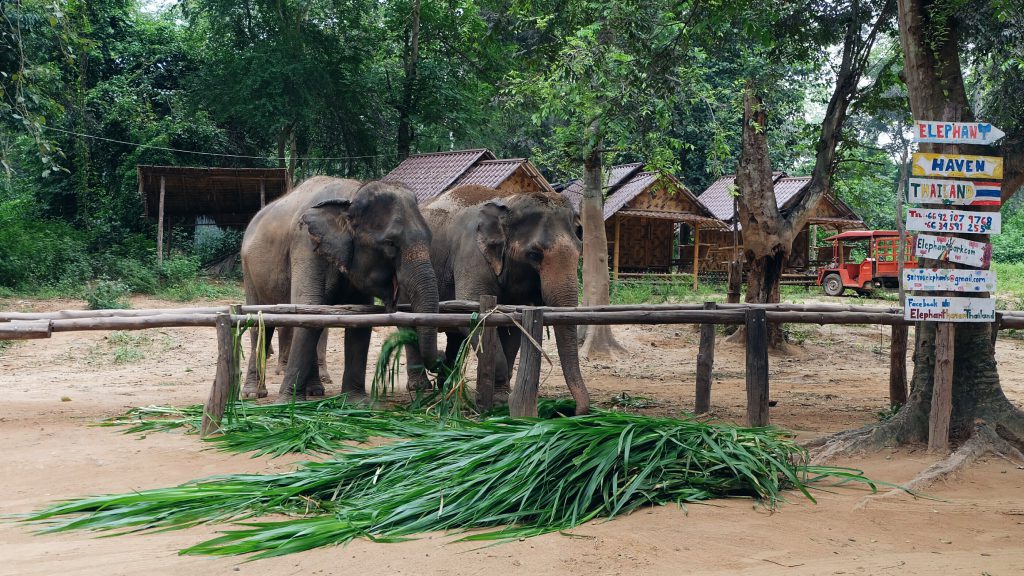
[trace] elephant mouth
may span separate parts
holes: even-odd
[[[387,313],[394,313],[397,309],[397,304],[399,296],[399,291],[400,291],[398,278],[396,274],[392,279],[392,291],[389,298],[385,298],[384,305],[385,303],[385,309]]]

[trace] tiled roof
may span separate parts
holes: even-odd
[[[583,194],[583,187],[582,180],[579,179],[572,182],[563,189],[560,193],[568,200],[570,204],[577,213],[579,212]]]
[[[658,174],[653,172],[643,172],[634,176],[629,180],[621,184],[621,186],[605,199],[603,215],[605,221],[613,215],[650,185],[658,179]]]
[[[734,215],[734,205],[733,198],[729,191],[735,183],[735,175],[727,175],[720,178],[710,185],[697,199],[716,217],[724,221],[730,221]],[[773,179],[776,184],[775,192],[778,206],[783,205],[784,201],[778,201],[780,189],[778,185],[780,181],[790,179],[784,172],[773,172]],[[787,183],[787,201],[799,188],[789,192]]]
[[[633,163],[629,164],[619,165],[613,167],[605,184],[605,189],[612,193],[619,186],[625,182],[627,178],[640,171],[644,164],[642,163]]]
[[[470,168],[455,181],[454,186],[469,185],[478,185],[493,188],[497,187],[509,177],[521,166],[525,159],[503,159],[501,160],[488,160],[479,162]]]
[[[447,189],[480,160],[488,161],[495,160],[494,154],[485,149],[411,155],[385,176],[383,180],[400,182],[411,188],[419,202],[432,198]]]
[[[810,175],[801,177],[786,177],[776,180],[774,188],[777,206],[781,208],[787,204],[811,179]]]

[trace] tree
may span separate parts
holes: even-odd
[[[857,94],[860,82],[868,64],[872,48],[880,32],[893,16],[896,0],[887,0],[878,6],[854,1],[845,15],[846,21],[841,56],[834,89],[828,103],[817,141],[815,159],[810,182],[799,192],[797,202],[783,214],[777,206],[765,132],[767,111],[760,96],[758,84],[752,79],[744,89],[744,108],[741,151],[736,180],[739,190],[738,205],[748,277],[746,300],[749,304],[778,302],[782,270],[796,237],[804,228],[824,194],[829,190],[836,163],[836,151],[850,104]],[[783,340],[782,331],[776,328],[770,330],[770,341],[778,346]]]
[[[1020,86],[1024,86],[1024,48],[1021,43],[1006,42],[1006,37],[1020,36],[1020,15],[1012,15],[1007,4],[995,1],[969,5],[928,0],[899,0],[899,29],[905,64],[904,76],[908,89],[911,109],[916,120],[974,120],[973,100],[964,79],[961,51],[976,49],[977,66],[971,71],[980,75],[982,107],[1008,123],[1002,126],[1008,133],[998,150],[1005,162],[1002,196],[1005,203],[1024,183],[1024,117],[1005,114],[1005,110],[1021,110]],[[949,433],[951,441],[963,443],[954,455],[923,472],[912,484],[923,485],[968,463],[991,450],[1024,460],[1019,450],[1024,448],[1024,413],[1006,398],[1000,385],[991,331],[997,327],[982,322],[956,325],[953,364],[952,412]],[[889,422],[839,434],[823,442],[816,455],[820,461],[851,450],[876,449],[886,445],[927,441],[936,363],[936,323],[917,323],[912,386],[907,404]],[[992,149],[963,147],[962,153],[992,153]],[[922,144],[921,149],[927,152],[935,146]]]

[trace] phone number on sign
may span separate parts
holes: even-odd
[[[993,217],[968,214],[924,212],[923,216],[926,221],[922,223],[928,230],[961,232],[970,233],[982,233],[993,229]]]

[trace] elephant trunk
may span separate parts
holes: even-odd
[[[436,276],[427,254],[426,246],[412,252],[424,254],[424,258],[407,259],[402,263],[400,281],[402,291],[407,294],[413,313],[437,313],[439,309],[439,299]],[[425,366],[433,367],[437,360],[437,328],[425,327],[417,327],[418,341],[419,350]]]
[[[576,327],[567,325],[554,326],[555,339],[560,362],[566,384],[576,403],[576,416],[589,413],[590,398],[580,370]],[[562,267],[557,273],[568,277],[552,285],[542,273],[542,297],[545,305],[556,307],[576,307],[578,303],[578,285],[574,265],[567,268]],[[546,272],[554,272],[554,268]]]

